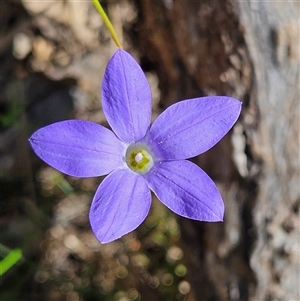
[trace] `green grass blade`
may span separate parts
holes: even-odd
[[[4,259],[0,261],[0,277],[19,261],[22,257],[22,250],[20,249],[14,249],[9,252],[7,256],[3,258]]]

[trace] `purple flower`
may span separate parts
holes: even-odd
[[[91,226],[97,238],[103,243],[108,243],[128,233],[138,227],[147,216],[151,203],[150,188],[161,202],[177,214],[187,218],[203,221],[223,221],[224,205],[219,191],[208,175],[196,165],[185,159],[201,154],[211,148],[227,133],[237,120],[241,110],[241,102],[233,98],[216,96],[191,99],[179,102],[166,109],[154,122],[150,128],[151,110],[151,91],[145,75],[135,60],[125,51],[118,49],[109,62],[104,77],[102,91],[102,105],[107,120],[114,132],[100,125],[88,121],[72,120],[55,123],[40,129],[33,134],[29,140],[36,154],[51,166],[66,174],[78,177],[94,177],[108,174],[97,190],[92,202],[89,215]]]

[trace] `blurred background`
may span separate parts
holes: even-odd
[[[105,68],[116,47],[91,1],[58,0],[54,1],[0,1],[0,197],[0,287],[0,301],[177,301],[300,300],[299,283],[300,260],[299,123],[299,2],[209,1],[159,0],[155,1],[137,0],[102,1],[123,45],[140,63],[150,83],[153,96],[153,119],[167,107],[179,100],[207,95],[228,95],[243,100],[243,112],[235,127],[221,142],[208,152],[192,160],[204,169],[218,185],[224,199],[226,210],[224,223],[201,223],[176,216],[153,197],[151,212],[143,224],[135,231],[112,243],[101,245],[92,233],[88,219],[89,208],[94,192],[103,178],[79,179],[64,175],[43,163],[30,149],[28,138],[36,129],[57,121],[75,118],[88,120],[108,126],[101,108],[101,84]]]

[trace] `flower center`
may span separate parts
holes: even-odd
[[[129,145],[129,146],[126,151],[126,161],[129,168],[134,171],[140,174],[144,174],[148,172],[153,166],[153,156],[148,146],[142,143],[136,143]]]

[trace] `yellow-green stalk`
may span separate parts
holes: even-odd
[[[117,47],[122,48],[122,46],[118,38],[113,26],[110,21],[107,15],[103,9],[99,1],[97,0],[92,0],[93,3],[95,7],[99,13],[102,18],[112,37],[112,38],[117,46]]]

